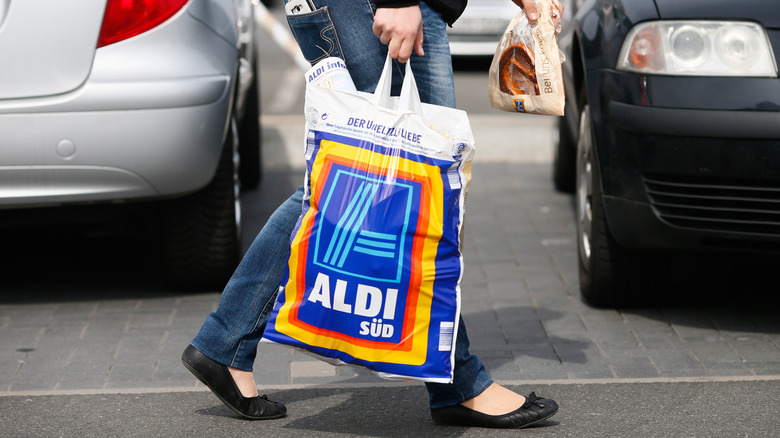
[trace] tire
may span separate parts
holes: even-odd
[[[558,140],[554,148],[554,152],[552,176],[555,189],[560,192],[567,193],[575,193],[576,170],[577,142],[569,127],[565,117],[560,117],[558,121]]]
[[[205,188],[196,193],[169,203],[164,207],[162,245],[163,264],[167,281],[170,287],[176,290],[195,291],[221,290],[234,271],[240,259],[241,243],[240,243],[241,228],[240,184],[238,170],[238,145],[236,139],[236,120],[231,120],[215,177]]]
[[[260,111],[260,104],[257,72],[255,69],[255,77],[246,97],[245,108],[244,114],[238,128],[238,134],[240,162],[240,169],[239,173],[243,189],[253,189],[258,186],[262,178],[261,130],[261,126],[259,121]]]
[[[596,161],[589,103],[584,91],[579,99],[581,107],[576,158],[576,176],[575,207],[577,226],[577,242],[579,265],[579,278],[581,294],[589,304],[599,307],[611,307],[620,304],[626,293],[625,275],[619,264],[625,261],[623,252],[612,236],[607,223],[602,196],[600,172]]]
[[[577,242],[579,265],[579,278],[581,294],[588,303],[596,307],[609,308],[637,304],[646,298],[658,295],[658,291],[667,287],[671,259],[662,254],[640,252],[625,250],[613,237],[608,223],[602,191],[600,170],[595,149],[590,114],[590,107],[585,96],[581,96],[581,115],[577,145],[575,206],[577,225]]]

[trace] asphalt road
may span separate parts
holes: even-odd
[[[0,397],[1,425],[0,435],[10,437],[73,437],[90,438],[119,437],[336,437],[356,436],[377,437],[501,437],[509,436],[556,437],[766,437],[778,436],[777,396],[780,385],[775,382],[672,383],[625,383],[565,385],[540,385],[540,392],[553,393],[562,401],[559,413],[542,424],[519,431],[436,426],[426,412],[425,391],[421,386],[317,387],[276,391],[273,395],[286,401],[291,414],[280,420],[254,422],[242,420],[210,394],[195,392],[48,396],[28,397]]]

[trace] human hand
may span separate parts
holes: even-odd
[[[421,11],[418,5],[398,8],[378,8],[374,18],[373,33],[379,37],[381,42],[388,45],[388,52],[390,57],[403,63],[407,62],[411,55],[413,50],[420,56],[424,56],[423,45],[423,28]]]
[[[538,15],[536,7],[536,0],[511,0],[523,9],[528,19],[532,24],[536,22],[538,18]]]
[[[532,25],[538,20],[538,14],[536,6],[536,0],[511,0],[524,10],[529,21]],[[564,7],[560,0],[552,0],[553,5],[554,7],[551,13],[556,33],[559,33],[562,25],[561,20]]]

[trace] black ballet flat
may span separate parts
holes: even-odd
[[[203,383],[224,403],[240,415],[250,420],[262,420],[280,418],[286,416],[286,407],[281,403],[268,400],[266,395],[248,398],[243,396],[234,381],[227,366],[218,363],[210,359],[190,344],[185,350],[182,356],[182,361],[185,367],[190,371]]]
[[[471,427],[500,428],[524,428],[548,419],[558,411],[558,406],[556,402],[550,399],[537,397],[533,391],[522,406],[516,410],[502,415],[488,415],[471,409],[459,404],[431,411],[433,421],[438,424],[447,425]]]

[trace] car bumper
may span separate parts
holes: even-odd
[[[89,83],[71,96],[13,103],[8,101],[0,105],[0,130],[3,134],[0,170],[0,208],[17,208],[78,202],[121,201],[137,198],[158,198],[185,194],[203,187],[211,180],[216,169],[225,131],[224,123],[216,124],[213,120],[226,120],[230,102],[230,80],[224,74],[183,79],[124,82],[118,81]]]
[[[187,11],[162,25],[135,37],[97,49],[87,78],[78,88],[66,93],[46,97],[0,100],[0,208],[19,208],[36,206],[164,198],[185,195],[206,186],[215,173],[221,152],[233,97],[236,62],[236,35],[228,35],[234,24],[228,9],[218,14],[220,7],[229,8],[228,3],[198,1],[188,3]]]
[[[500,39],[500,35],[481,37],[473,37],[453,35],[449,37],[449,41],[450,51],[452,56],[492,57],[494,55]]]
[[[752,81],[750,92],[741,94],[739,108],[719,107],[711,93],[697,95],[699,81],[688,78],[662,78],[665,87],[653,87],[634,75],[610,72],[606,77],[602,93],[593,106],[599,111],[594,128],[608,222],[615,238],[622,247],[638,250],[691,250],[708,249],[780,251],[780,102],[772,102],[780,83],[777,78]],[[726,79],[709,79],[710,86]],[[666,96],[662,90],[678,90],[681,97],[670,91]],[[668,106],[649,106],[658,102]]]

